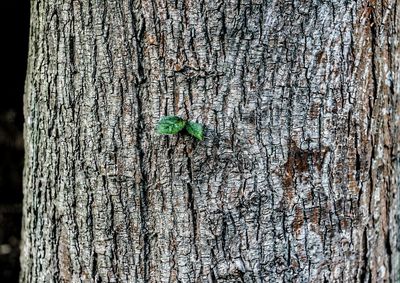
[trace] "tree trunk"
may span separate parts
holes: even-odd
[[[398,282],[400,266],[399,197],[400,171],[400,62],[400,2],[396,0],[376,1],[285,1],[235,0],[229,1],[161,0],[81,1],[44,0],[32,1],[30,51],[25,100],[25,132],[24,213],[21,282]],[[159,118],[167,115],[177,115],[206,125],[205,141],[197,141],[186,135],[161,136],[154,131]]]

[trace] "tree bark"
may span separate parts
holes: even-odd
[[[225,1],[159,0],[83,1],[44,0],[32,1],[30,47],[25,100],[25,134],[24,211],[21,282],[398,282],[400,266],[399,212],[400,156],[400,2],[396,0],[376,1],[281,1],[239,0]],[[160,136],[154,130],[159,118],[173,114],[201,123],[206,126],[205,141],[197,141],[186,135]]]

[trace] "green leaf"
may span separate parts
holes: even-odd
[[[185,127],[186,121],[179,117],[175,116],[164,116],[159,122],[157,126],[157,132],[160,134],[176,134],[182,130]]]
[[[198,123],[192,122],[188,121],[190,122],[187,122],[186,127],[187,132],[194,137],[200,140],[203,140],[204,138],[204,132],[203,127],[202,125]]]

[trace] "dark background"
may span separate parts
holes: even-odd
[[[18,282],[19,264],[19,252],[21,220],[23,153],[23,96],[28,47],[29,25],[29,0],[11,0],[2,2],[1,17],[1,66],[2,70],[1,75],[0,114],[0,279],[0,283]]]

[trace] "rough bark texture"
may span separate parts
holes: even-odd
[[[26,148],[24,213],[21,282],[398,282],[400,266],[399,218],[400,54],[400,2],[396,0],[376,1],[272,1],[122,0],[118,1],[82,0],[32,0],[31,40],[25,104],[25,130]],[[155,134],[154,128],[159,118],[166,115],[178,115],[206,125],[206,138],[202,143],[183,135],[165,137]]]

